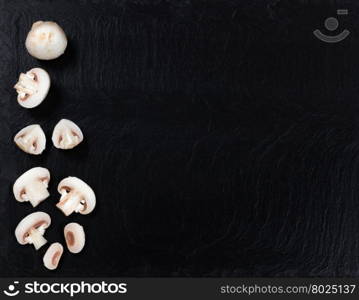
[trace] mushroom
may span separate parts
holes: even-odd
[[[13,192],[15,197],[17,201],[21,202],[25,202],[29,201],[35,208],[39,203],[43,201],[49,197],[49,193],[47,189],[50,179],[50,175],[49,171],[45,168],[40,167],[36,167],[27,171],[20,176],[15,182],[13,186]]]
[[[81,130],[75,123],[71,121],[66,119],[61,119],[57,124],[54,129],[52,137],[52,140],[55,147],[61,149],[72,149],[83,141],[83,135]]]
[[[50,245],[50,246],[47,250],[43,258],[43,262],[45,267],[50,270],[52,270],[56,269],[58,265],[60,260],[63,253],[63,246],[59,243],[54,243]]]
[[[20,149],[27,153],[35,155],[37,155],[41,154],[44,150],[46,146],[46,137],[42,129],[39,124],[33,124],[35,125],[30,125],[24,128],[17,133],[14,138],[14,141]]]
[[[80,179],[76,177],[67,177],[60,182],[58,186],[58,191],[61,195],[60,201],[55,205],[67,216],[74,212],[84,214],[89,214],[95,208],[96,202],[96,198],[95,194],[90,186]]]
[[[77,223],[68,223],[64,228],[64,234],[68,250],[72,253],[79,253],[83,248],[85,244],[85,233],[83,228],[84,227]]]
[[[33,24],[31,29],[27,36],[26,40],[25,45],[30,55],[38,59],[43,60],[49,60],[57,58],[63,54],[67,46],[67,39],[65,34],[63,30],[57,23],[49,21],[38,21]]]
[[[20,222],[16,228],[15,233],[18,242],[22,245],[29,244],[33,244],[36,250],[40,249],[44,245],[48,242],[43,236],[45,232],[46,228],[50,226],[51,222],[51,218],[47,213],[41,212],[35,212],[27,216]]]
[[[50,88],[50,77],[48,73],[44,69],[38,68],[33,68],[25,73],[21,73],[19,77],[19,81],[14,86],[18,94],[17,98],[18,102],[22,107],[29,108],[33,108],[41,104],[46,97]]]

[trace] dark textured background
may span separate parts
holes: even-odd
[[[359,5],[354,1],[268,1],[263,0],[229,1],[5,1],[0,2],[0,276],[359,276],[359,64],[358,23]],[[20,219],[33,210],[30,204],[19,204],[12,196],[12,184],[21,173],[33,166],[47,167],[51,172],[51,197],[37,208],[51,214],[53,222],[46,235],[50,242],[63,241],[62,230],[66,222],[77,221],[84,225],[88,237],[86,248],[77,256],[66,253],[57,272],[49,272],[41,265],[45,248],[37,252],[31,247],[17,244],[13,232]],[[25,37],[33,22],[40,19],[57,21],[69,37],[69,46],[64,56],[54,61],[40,62],[29,56],[24,47]],[[58,181],[69,175],[78,176],[90,184],[97,193],[98,207],[88,216],[75,215],[65,218],[55,205],[59,198],[56,188]],[[50,94],[42,105],[32,110],[25,110],[18,105],[13,87],[20,72],[39,65],[49,72],[53,83]],[[18,150],[11,140],[17,131],[31,123],[40,123],[48,137],[47,151],[39,157],[30,156]],[[86,139],[83,144],[72,151],[59,151],[53,147],[50,138],[54,125],[63,117],[73,120],[82,128]],[[351,15],[341,18],[341,29],[348,28],[352,33],[347,40],[335,45],[324,44],[313,37],[312,30],[323,27],[325,17],[334,16],[337,8],[348,8]]]

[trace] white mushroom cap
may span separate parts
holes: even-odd
[[[60,260],[63,253],[63,246],[59,243],[54,243],[50,245],[50,246],[47,250],[43,258],[43,262],[45,267],[50,270],[52,270],[56,269],[58,265]]]
[[[96,202],[96,197],[94,192],[90,186],[80,179],[76,177],[67,177],[60,182],[58,186],[58,191],[61,195],[60,201],[55,205],[67,216],[74,212],[84,214],[89,214],[95,208]]]
[[[25,73],[20,73],[19,80],[14,87],[18,94],[17,100],[20,105],[26,108],[33,108],[41,104],[46,97],[50,88],[51,83],[49,74],[43,69],[39,68],[34,68]]]
[[[64,230],[64,234],[68,250],[72,253],[79,253],[83,248],[85,244],[85,233],[83,228],[84,227],[77,223],[70,223],[65,226]]]
[[[29,201],[34,208],[41,202],[49,197],[48,186],[50,179],[50,175],[49,171],[45,168],[40,167],[36,167],[27,171],[20,176],[15,182],[13,186],[13,192],[15,197],[17,201],[22,202]]]
[[[43,236],[45,232],[46,228],[50,226],[51,222],[51,218],[47,213],[41,212],[36,212],[31,214],[30,214],[23,219],[17,226],[15,231],[15,235],[17,240],[21,245],[28,244],[33,244],[36,250],[40,249],[47,242]]]
[[[25,44],[29,54],[38,59],[45,60],[49,60],[54,59],[58,57],[63,54],[67,46],[67,39],[65,34],[63,30],[57,23],[49,21],[38,21],[33,24],[31,29],[27,36]]]
[[[72,149],[83,141],[83,135],[81,130],[75,123],[71,121],[66,119],[62,119],[62,120],[58,122],[54,129],[52,137],[52,140],[55,147],[61,149]]]
[[[46,144],[46,137],[42,129],[39,124],[33,124],[35,125],[30,125],[24,128],[17,133],[14,138],[14,141],[20,149],[27,153],[35,155],[39,155],[40,154],[45,150]]]

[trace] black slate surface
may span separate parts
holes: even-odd
[[[0,276],[359,276],[359,97],[358,4],[354,1],[189,1],[48,1],[0,0]],[[48,167],[51,172],[51,197],[37,208],[52,215],[53,224],[46,232],[47,240],[63,242],[62,229],[67,222],[75,221],[84,225],[87,236],[86,249],[79,255],[65,254],[58,270],[49,273],[41,264],[46,247],[37,252],[31,247],[17,244],[13,231],[22,217],[34,211],[30,204],[19,204],[12,196],[12,184],[21,173],[34,166]],[[24,41],[32,23],[40,19],[57,21],[69,37],[69,46],[64,56],[48,62],[37,61],[26,52]],[[80,177],[93,187],[98,197],[97,209],[88,216],[75,215],[65,218],[55,205],[59,198],[56,188],[58,181],[69,175]],[[47,100],[37,108],[27,111],[17,104],[13,86],[20,73],[36,66],[44,67],[50,74],[53,84]],[[38,122],[44,129],[48,138],[47,151],[38,158],[19,151],[11,139],[23,126]],[[54,125],[62,118],[70,118],[84,130],[85,142],[72,151],[59,151],[52,146],[50,138]],[[327,45],[315,39],[311,31],[322,27],[326,17],[334,15],[337,8],[349,8],[349,16],[340,18],[340,30],[347,27],[352,33],[341,44]]]

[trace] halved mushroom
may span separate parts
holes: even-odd
[[[63,54],[67,46],[67,39],[65,34],[63,30],[57,23],[49,21],[38,21],[33,24],[31,29],[27,36],[25,44],[29,54],[38,59],[45,60],[49,60],[57,58]]]
[[[96,202],[96,198],[95,194],[90,186],[80,179],[76,177],[67,177],[60,182],[58,186],[58,191],[61,195],[60,201],[55,205],[67,216],[74,212],[82,214],[89,214],[95,208]]]
[[[22,245],[29,244],[33,244],[36,250],[40,249],[44,245],[48,242],[43,236],[45,232],[46,228],[50,226],[51,222],[51,218],[47,213],[41,212],[35,212],[27,216],[20,222],[16,228],[15,233],[18,242]]]
[[[33,124],[35,125],[30,125],[24,128],[17,133],[14,138],[14,141],[20,149],[27,153],[35,155],[37,155],[41,154],[44,150],[46,146],[46,137],[42,129],[39,124]]]
[[[63,253],[63,246],[59,243],[54,243],[50,245],[50,246],[47,250],[43,258],[43,262],[45,267],[50,270],[52,270],[56,269],[58,265],[60,260]]]
[[[79,253],[83,248],[85,244],[85,233],[83,228],[84,227],[77,223],[70,223],[65,226],[64,230],[64,234],[68,250],[72,253]]]
[[[48,186],[50,179],[50,175],[49,171],[45,168],[40,167],[36,167],[27,171],[20,176],[15,182],[13,188],[13,192],[15,197],[17,201],[21,202],[25,202],[29,201],[35,208],[39,203],[43,201],[49,197]]]
[[[48,73],[44,69],[38,68],[34,68],[26,72],[26,74],[20,73],[19,80],[14,87],[18,94],[17,100],[20,105],[26,108],[33,108],[41,104],[46,97],[48,93],[50,86],[50,77]]]
[[[62,119],[62,120],[58,122],[54,129],[52,137],[52,140],[55,147],[61,149],[72,149],[83,141],[83,135],[81,130],[75,123],[71,121],[66,119]]]

